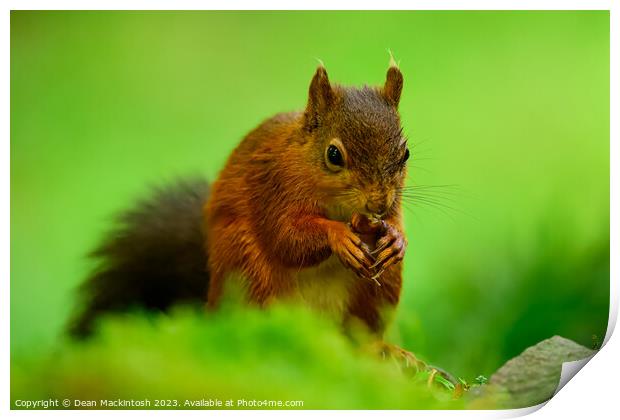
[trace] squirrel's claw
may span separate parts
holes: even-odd
[[[343,256],[340,257],[342,263],[350,269],[354,271],[357,275],[361,277],[368,278],[372,275],[371,271],[365,266],[366,263],[364,259],[350,250],[347,250],[343,259]]]
[[[403,237],[401,233],[397,229],[392,226],[385,224],[384,231],[384,236],[376,243],[377,247],[372,251],[371,255],[376,255],[382,252],[386,248],[394,243],[398,239]]]
[[[378,241],[378,246],[371,254],[376,256],[375,262],[370,268],[374,270],[378,269],[377,277],[390,266],[400,261],[404,258],[407,242],[403,235],[398,230],[391,226],[389,226],[386,235]]]
[[[343,265],[350,269],[357,275],[367,279],[371,278],[373,273],[370,267],[374,264],[374,259],[371,255],[368,246],[355,234],[344,225],[342,225],[342,230],[338,229],[330,234],[330,245],[332,250],[339,258]]]

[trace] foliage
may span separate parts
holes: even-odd
[[[108,319],[102,323],[99,333],[91,340],[80,342],[65,341],[52,353],[43,358],[30,359],[13,355],[12,360],[12,399],[65,398],[91,400],[126,398],[177,399],[180,408],[185,408],[185,400],[217,399],[224,400],[300,400],[304,402],[303,408],[326,409],[459,408],[464,404],[452,400],[450,393],[429,384],[425,377],[413,378],[404,375],[396,363],[362,352],[345,339],[336,326],[301,309],[279,306],[266,311],[230,306],[209,316],[183,307],[168,316],[136,314]]]

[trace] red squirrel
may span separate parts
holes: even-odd
[[[88,335],[100,314],[139,305],[151,309],[164,310],[178,302],[207,301],[207,308],[216,308],[229,279],[240,279],[248,301],[263,306],[275,301],[300,302],[332,316],[345,326],[362,325],[381,341],[390,314],[399,302],[402,282],[402,262],[407,244],[402,227],[401,198],[409,154],[398,111],[404,77],[392,59],[383,87],[344,87],[330,83],[326,69],[320,64],[311,82],[305,111],[279,114],[265,121],[247,135],[233,152],[212,188],[202,179],[186,181],[162,190],[121,216],[117,227],[94,253],[101,263],[82,287],[85,305],[71,326],[76,335]]]
[[[229,158],[212,189],[205,207],[205,221],[210,282],[207,297],[209,307],[216,307],[227,275],[239,272],[249,300],[263,306],[275,300],[297,299],[324,312],[332,313],[344,323],[359,319],[373,332],[381,336],[387,323],[383,316],[398,304],[402,282],[402,261],[406,245],[402,226],[400,196],[404,183],[409,153],[397,110],[404,79],[397,65],[390,65],[383,88],[350,88],[331,84],[324,66],[318,67],[310,85],[308,102],[305,111],[277,115],[265,121],[245,137]]]

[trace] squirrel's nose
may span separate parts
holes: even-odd
[[[368,202],[367,202],[365,206],[366,209],[369,213],[381,216],[382,215],[386,212],[386,206],[384,203]]]

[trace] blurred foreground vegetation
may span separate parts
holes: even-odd
[[[66,341],[50,354],[32,360],[15,358],[12,365],[12,400],[29,399],[66,398],[88,400],[127,398],[138,399],[177,399],[180,408],[185,408],[185,400],[217,399],[224,400],[233,399],[237,409],[237,400],[280,400],[303,401],[303,409],[322,409],[461,408],[463,403],[451,400],[451,394],[438,385],[428,388],[426,376],[416,380],[402,373],[395,361],[379,359],[354,348],[336,327],[299,308],[275,307],[267,311],[248,308],[229,307],[208,316],[197,311],[181,310],[171,315],[146,316],[132,315],[109,320],[103,323],[100,333],[91,341],[74,343]]]

